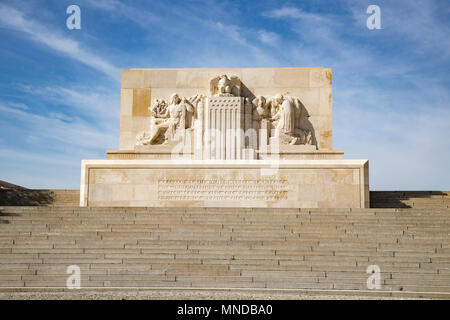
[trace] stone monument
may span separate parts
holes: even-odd
[[[332,94],[331,89],[332,81],[331,68],[259,68],[219,69],[132,69],[122,71],[120,123],[120,150],[107,152],[107,160],[82,160],[80,206],[239,207],[283,207],[287,208],[348,207],[360,208],[369,207],[368,160],[343,160],[343,151],[332,150],[332,124],[331,120]]]

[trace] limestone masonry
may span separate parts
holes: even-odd
[[[332,79],[331,68],[267,68],[219,69],[132,69],[122,71],[119,150],[107,152],[107,160],[82,160],[80,206],[237,207],[263,207],[308,208],[335,207],[360,208],[369,207],[368,160],[343,160],[343,151],[332,150]]]

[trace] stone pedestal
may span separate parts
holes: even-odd
[[[361,160],[287,160],[277,161],[259,160],[205,161],[112,160],[83,160],[82,165],[81,206],[143,206],[170,207],[174,206],[197,207],[241,207],[318,208],[325,207],[348,208],[363,208],[369,206],[368,161]]]

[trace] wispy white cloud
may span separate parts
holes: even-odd
[[[200,67],[208,66],[213,67],[230,67],[267,66],[279,65],[280,63],[277,57],[268,53],[257,39],[257,31],[247,28],[243,28],[234,24],[227,24],[220,22],[207,21],[205,27],[212,31],[214,39],[210,44],[203,44],[202,42],[195,47],[197,56],[196,60]]]
[[[62,113],[49,112],[48,114],[37,114],[29,111],[21,110],[0,105],[0,111],[5,119],[15,120],[13,126],[20,129],[23,137],[37,135],[43,146],[50,141],[62,143],[62,145],[66,144],[72,147],[90,148],[94,149],[99,148],[103,148],[106,146],[114,146],[116,143],[116,134],[114,126],[110,128],[98,127],[97,125],[88,123],[76,117],[72,118],[70,122],[65,122],[69,119],[63,119]],[[1,131],[5,130],[4,126]]]
[[[447,19],[438,18],[442,13],[443,7],[437,4],[442,3],[448,10],[448,3],[428,0],[418,0],[414,1],[406,0],[398,0],[387,3],[380,3],[382,18],[382,27],[386,35],[403,43],[408,43],[407,48],[414,54],[431,56],[435,59],[448,59],[450,51],[450,39],[448,35],[450,32],[450,26]],[[365,26],[367,16],[364,9],[374,1],[367,0],[348,0],[349,8],[353,15],[354,23],[359,26]]]
[[[0,136],[14,136],[14,140],[0,140],[0,161],[2,170],[0,170],[1,179],[31,188],[79,188],[79,179],[81,159],[98,158],[104,157],[106,148],[116,149],[118,139],[118,123],[109,123],[109,127],[99,123],[90,123],[76,116],[71,117],[64,113],[51,111],[46,113],[42,110],[35,112],[15,108],[0,102]]]
[[[300,18],[303,16],[303,12],[298,8],[294,7],[290,7],[284,6],[286,7],[279,8],[264,12],[263,15],[268,17],[275,18]]]
[[[9,107],[22,110],[27,110],[29,109],[28,105],[27,105],[23,103],[18,103],[12,102],[8,101],[10,102],[0,102]]]
[[[47,86],[43,87],[23,84],[19,84],[17,87],[29,95],[33,95],[38,97],[42,100],[65,106],[76,111],[78,114],[88,116],[95,119],[97,123],[104,123],[110,121],[116,121],[119,119],[120,109],[120,92],[112,91],[106,88],[99,87],[95,88],[88,88],[84,86],[80,86],[72,88],[68,88],[59,86]]]
[[[292,33],[298,37],[282,38],[285,53],[293,62],[302,61],[311,63],[309,66],[323,65],[324,62],[328,64],[331,57],[335,62],[340,55],[349,51],[353,52],[358,49],[341,40],[341,33],[346,27],[338,16],[322,13],[320,14],[304,11],[299,8],[283,6],[284,7],[262,12],[262,16],[272,20],[273,19],[283,21],[290,27]],[[364,57],[364,55],[360,55],[354,54],[355,57]],[[333,52],[333,56],[329,55]]]
[[[120,78],[120,69],[106,61],[104,58],[94,53],[88,48],[83,47],[76,41],[63,36],[29,17],[25,17],[24,13],[15,8],[8,6],[4,4],[0,4],[0,25],[9,28],[20,31],[27,35],[32,40],[46,46],[54,51],[69,57],[86,65],[92,67],[118,81]]]
[[[234,41],[242,45],[248,46],[249,45],[245,38],[242,35],[240,29],[237,25],[226,25],[221,22],[217,22],[216,21],[215,26],[218,31]]]
[[[276,33],[264,30],[260,30],[258,33],[258,37],[260,41],[264,43],[269,45],[274,46],[278,45],[280,40],[278,34],[276,34]]]
[[[57,111],[52,107],[48,110],[32,108],[18,108],[16,103],[5,101],[0,101],[0,135],[10,137],[14,136],[14,140],[0,140],[0,147],[1,179],[32,188],[79,188],[80,159],[99,158],[104,157],[106,149],[117,149],[119,126],[118,116],[119,112],[119,100],[118,95],[110,99],[105,95],[97,93],[105,90],[76,90],[72,88],[56,87],[38,87],[19,85],[28,96],[40,101],[64,105],[68,108]],[[83,118],[83,116],[90,116],[90,121]],[[68,115],[67,111],[72,111],[72,115]]]
[[[293,19],[300,19],[307,20],[311,22],[320,22],[326,20],[322,15],[306,12],[296,7],[284,6],[281,8],[263,12],[262,15],[271,18],[275,18],[280,19],[284,18]]]

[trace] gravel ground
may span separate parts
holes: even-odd
[[[225,300],[233,299],[240,300],[409,300],[418,298],[400,297],[394,297],[370,295],[349,295],[310,293],[282,292],[253,292],[249,291],[207,290],[113,290],[109,291],[105,290],[58,291],[40,290],[39,291],[17,292],[0,292],[0,300],[81,300],[85,299],[90,300],[143,300]]]

